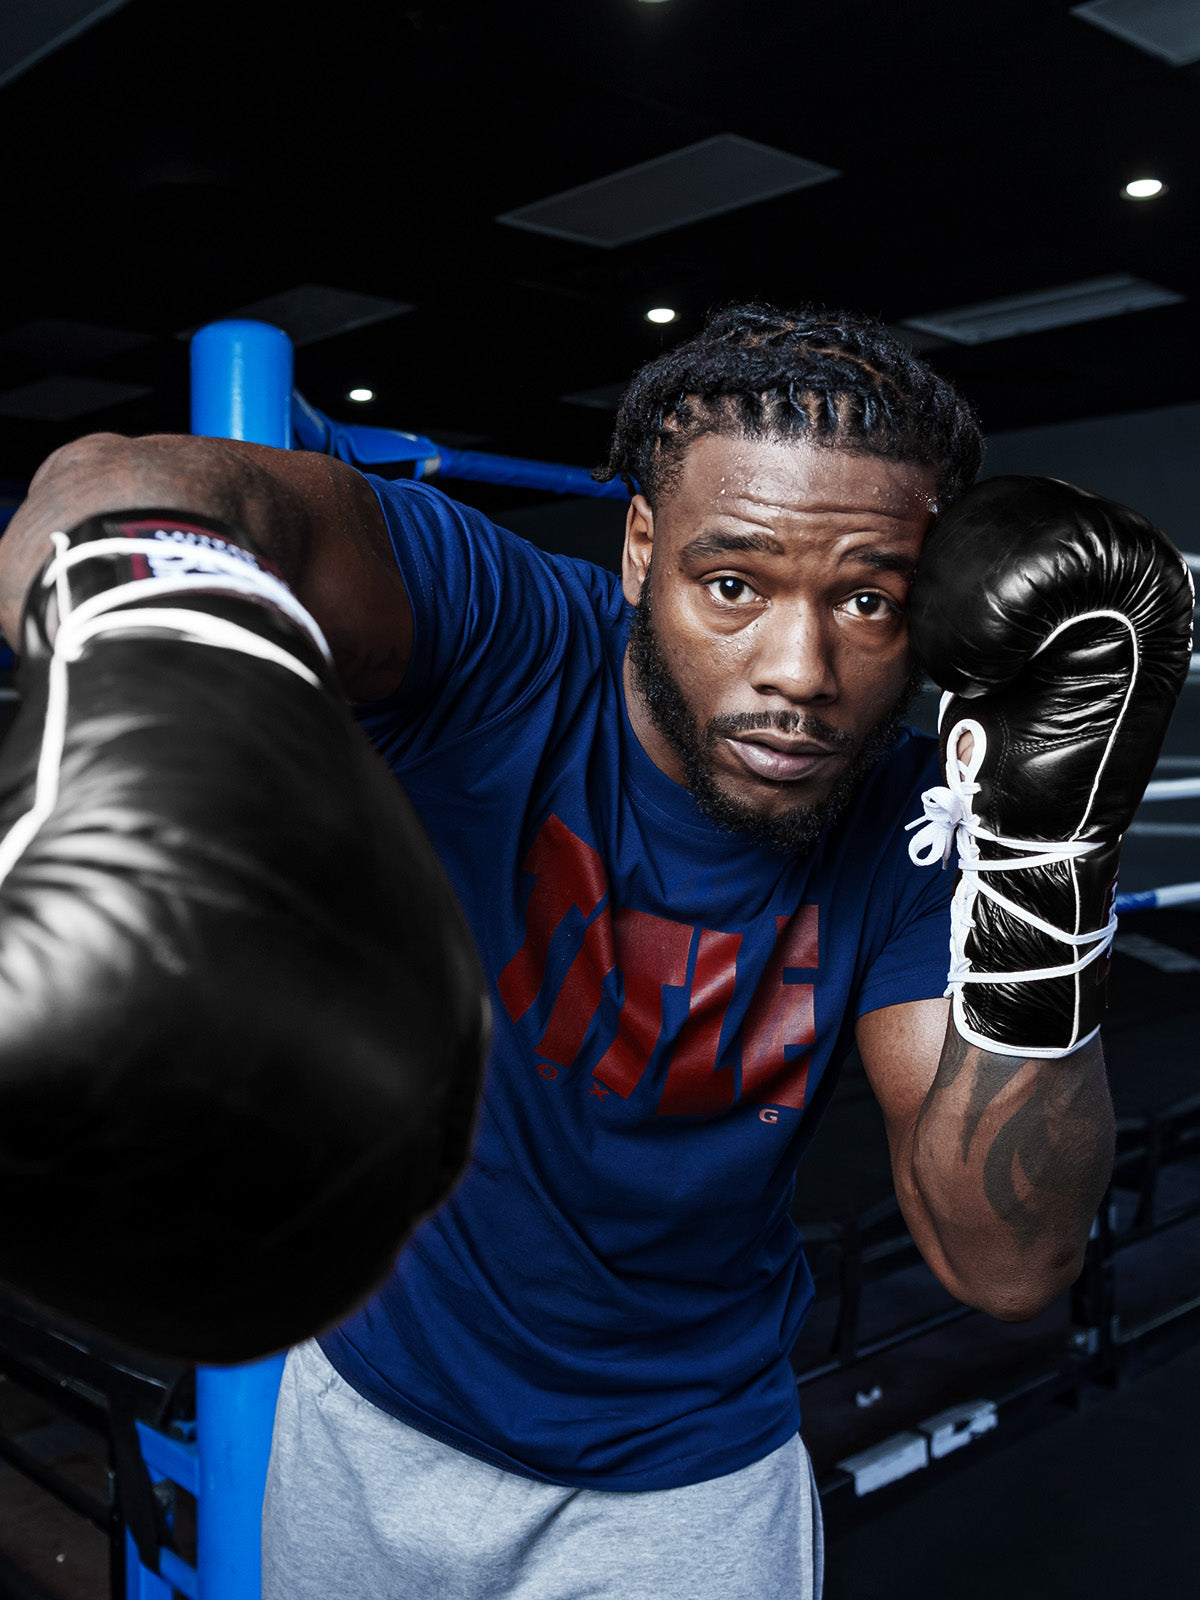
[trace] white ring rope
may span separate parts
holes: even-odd
[[[1148,785],[1143,795],[1143,802],[1167,801],[1194,798],[1200,798],[1200,778],[1188,778],[1155,780]]]
[[[333,663],[329,647],[317,623],[282,582],[257,567],[250,559],[203,547],[162,542],[149,538],[107,538],[72,547],[62,531],[50,534],[55,554],[42,579],[44,587],[55,586],[59,618],[49,669],[47,707],[32,807],[16,820],[0,844],[0,885],[48,818],[57,802],[68,709],[68,666],[80,659],[86,646],[97,638],[147,630],[214,647],[237,650],[284,667],[315,687],[324,687],[309,667],[275,643],[225,618],[181,608],[141,607],[116,611],[132,601],[192,593],[265,601],[288,616],[305,632],[327,662]],[[145,554],[164,574],[120,584],[73,606],[67,576],[70,569],[96,556]]]

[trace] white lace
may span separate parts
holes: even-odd
[[[1069,1052],[1064,1049],[1030,1049],[1004,1044],[975,1034],[968,1026],[962,1004],[965,983],[1012,983],[1071,977],[1102,956],[1110,947],[1117,928],[1117,916],[1112,912],[1104,928],[1076,934],[1050,923],[1012,901],[986,880],[985,874],[1038,868],[1055,863],[1071,862],[1097,848],[1097,843],[1078,841],[1050,842],[1013,839],[987,831],[973,811],[972,800],[981,788],[975,780],[987,753],[987,736],[980,722],[964,717],[953,726],[946,742],[946,787],[934,787],[921,794],[925,814],[906,825],[908,830],[919,829],[909,844],[910,857],[916,865],[947,864],[956,843],[961,876],[951,903],[950,965],[946,995],[953,996],[956,1027],[963,1037],[1000,1053],[1027,1056],[1058,1056]],[[974,972],[965,951],[966,938],[974,927],[974,906],[981,895],[1014,917],[1081,954],[1063,965],[1007,972]],[[979,847],[982,841],[1019,854],[994,860],[982,860]],[[958,754],[959,741],[967,732],[974,738],[972,753],[965,762]],[[943,695],[939,722],[952,697]],[[1067,1049],[1075,1049],[1083,1040],[1075,1040]]]
[[[61,762],[66,737],[69,665],[79,660],[88,644],[96,637],[148,630],[219,648],[235,649],[285,667],[317,688],[324,687],[309,667],[275,643],[229,620],[189,609],[148,607],[116,611],[134,600],[202,593],[265,601],[283,612],[307,634],[327,662],[333,664],[329,648],[316,622],[285,585],[247,560],[214,549],[141,538],[114,537],[70,547],[67,533],[57,531],[50,536],[56,554],[43,575],[43,586],[56,588],[58,626],[49,667],[47,706],[33,802],[0,842],[0,885],[53,811],[58,798]],[[115,586],[74,606],[66,574],[74,567],[97,556],[145,554],[155,576]]]

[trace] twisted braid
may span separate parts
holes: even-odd
[[[761,303],[735,304],[713,314],[698,335],[644,367],[635,376],[621,401],[607,463],[591,474],[600,482],[620,476],[628,488],[640,487],[652,505],[676,483],[687,445],[705,433],[741,434],[752,437],[804,437],[819,444],[933,466],[937,472],[939,503],[943,508],[975,479],[983,450],[977,421],[965,401],[877,320],[856,314],[812,309],[788,313]]]

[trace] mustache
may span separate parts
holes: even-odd
[[[710,720],[705,727],[705,737],[710,740],[758,731],[774,731],[790,737],[800,736],[820,744],[832,752],[849,752],[855,750],[855,741],[852,736],[811,713],[781,710],[776,712],[732,713],[718,716]]]

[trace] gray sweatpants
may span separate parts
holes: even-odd
[[[388,1416],[345,1383],[313,1342],[290,1352],[282,1380],[264,1508],[262,1600],[820,1600],[823,1562],[820,1510],[806,1451],[798,1437],[741,1472],[678,1489],[628,1493],[562,1488],[514,1475],[450,1448]]]

